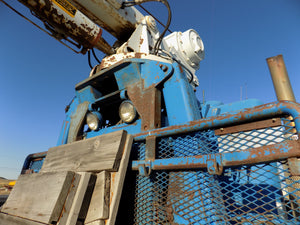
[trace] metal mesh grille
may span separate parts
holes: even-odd
[[[37,173],[39,172],[42,167],[44,160],[44,158],[40,158],[30,161],[29,165],[28,170],[32,170],[32,172]]]
[[[133,224],[140,224],[280,224],[300,224],[300,188],[300,180],[298,176],[291,176],[289,170],[287,161],[282,161],[248,166],[226,168],[221,176],[209,174],[206,170],[156,171],[151,173],[149,177],[136,175],[134,215]],[[295,139],[295,129],[289,120],[283,119],[283,126],[216,136],[211,130],[163,138],[158,140],[157,155],[158,159],[199,155],[242,150],[281,142],[287,139]],[[145,142],[135,143],[138,160],[143,160],[145,156]]]

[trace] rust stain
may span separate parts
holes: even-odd
[[[140,40],[140,45],[142,45],[144,41],[144,39],[142,37]]]
[[[97,44],[98,42],[105,43],[101,38],[102,33],[102,29],[95,25],[91,27],[86,23],[76,23],[74,19],[66,13],[66,16],[63,11],[58,11],[56,7],[52,1],[48,0],[42,0],[44,1],[38,0],[33,1],[31,0],[22,0],[21,2],[25,5],[31,10],[35,12],[41,19],[42,21],[46,21],[55,29],[56,34],[53,35],[58,39],[66,39],[66,35],[70,37],[77,42],[84,46],[84,48],[90,48]],[[83,21],[85,17],[81,13]]]
[[[111,177],[111,185],[109,186],[114,187],[116,177],[117,173],[118,172],[112,172],[110,173]],[[109,205],[111,205],[113,199],[114,193],[111,189],[110,192],[110,198]]]
[[[287,109],[290,109],[299,113],[298,116],[293,116],[294,120],[298,120],[300,123],[300,104],[288,102],[289,101],[280,101],[278,102],[272,103],[259,106],[244,110],[237,114],[224,114],[219,116],[202,119],[193,121],[180,125],[175,125],[158,129],[151,130],[151,135],[156,135],[162,137],[168,135],[184,133],[188,131],[211,129],[213,129],[235,125],[253,121],[267,119],[285,115],[288,113],[281,111],[281,106],[283,106]],[[141,132],[133,136],[137,140],[148,135],[149,131],[146,132]],[[265,114],[263,110],[269,110],[273,108],[277,108],[279,109],[271,114]],[[299,136],[300,131],[297,131]]]

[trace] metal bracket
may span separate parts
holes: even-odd
[[[215,155],[215,158],[213,158],[209,160],[207,160],[207,170],[209,174],[214,175],[221,175],[223,172],[223,167],[222,162],[221,155]]]
[[[146,139],[145,159],[145,163],[138,166],[139,174],[140,175],[148,177],[151,174],[152,170],[152,161],[156,160],[155,159],[156,145],[156,136],[148,136]]]
[[[139,175],[147,177],[151,174],[152,170],[152,167],[150,159],[148,162],[149,163],[141,164],[138,166]]]

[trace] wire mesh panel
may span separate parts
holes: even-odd
[[[40,158],[42,159],[33,160],[30,162],[29,169],[33,171],[34,173],[38,173],[40,170],[43,164],[44,160],[44,158]]]
[[[241,165],[224,169],[222,175],[213,175],[208,173],[206,169],[154,171],[148,176],[143,176],[133,172],[135,179],[134,208],[132,224],[262,224],[300,224],[300,181],[299,176],[291,176],[287,159],[276,162],[271,162],[252,165]],[[173,158],[230,152],[270,145],[297,138],[291,121],[285,119],[282,126],[236,132],[217,136],[214,131],[210,130],[169,137],[160,138],[157,142],[156,155],[157,159]],[[136,160],[144,160],[146,147],[145,142],[135,142]]]

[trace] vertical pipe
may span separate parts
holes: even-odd
[[[266,59],[268,64],[268,65],[271,75],[274,87],[278,101],[282,100],[286,100],[296,102],[296,101],[291,85],[289,78],[282,55],[276,55],[278,56],[271,57]]]
[[[278,101],[285,100],[289,101],[296,102],[296,101],[292,87],[289,78],[282,55],[281,54],[276,56],[272,57],[266,59],[269,68],[273,83],[277,98]],[[288,172],[290,162],[288,158],[288,165],[282,165],[283,169],[287,171],[283,173],[285,177],[290,177],[291,180],[287,179],[286,182],[288,186],[283,188],[287,191],[288,195],[287,194],[288,201],[292,210],[292,214],[295,218],[299,218],[300,213],[298,208],[300,204],[300,192],[298,191],[300,187],[298,182],[297,182],[300,178],[300,176],[295,176],[291,175],[289,171]],[[293,133],[297,133],[297,131],[293,129],[287,132],[292,134],[285,134],[286,138],[289,138]],[[296,123],[292,122],[287,125],[294,126]],[[290,116],[287,118],[292,121],[294,119]],[[299,160],[296,157],[295,160]]]

